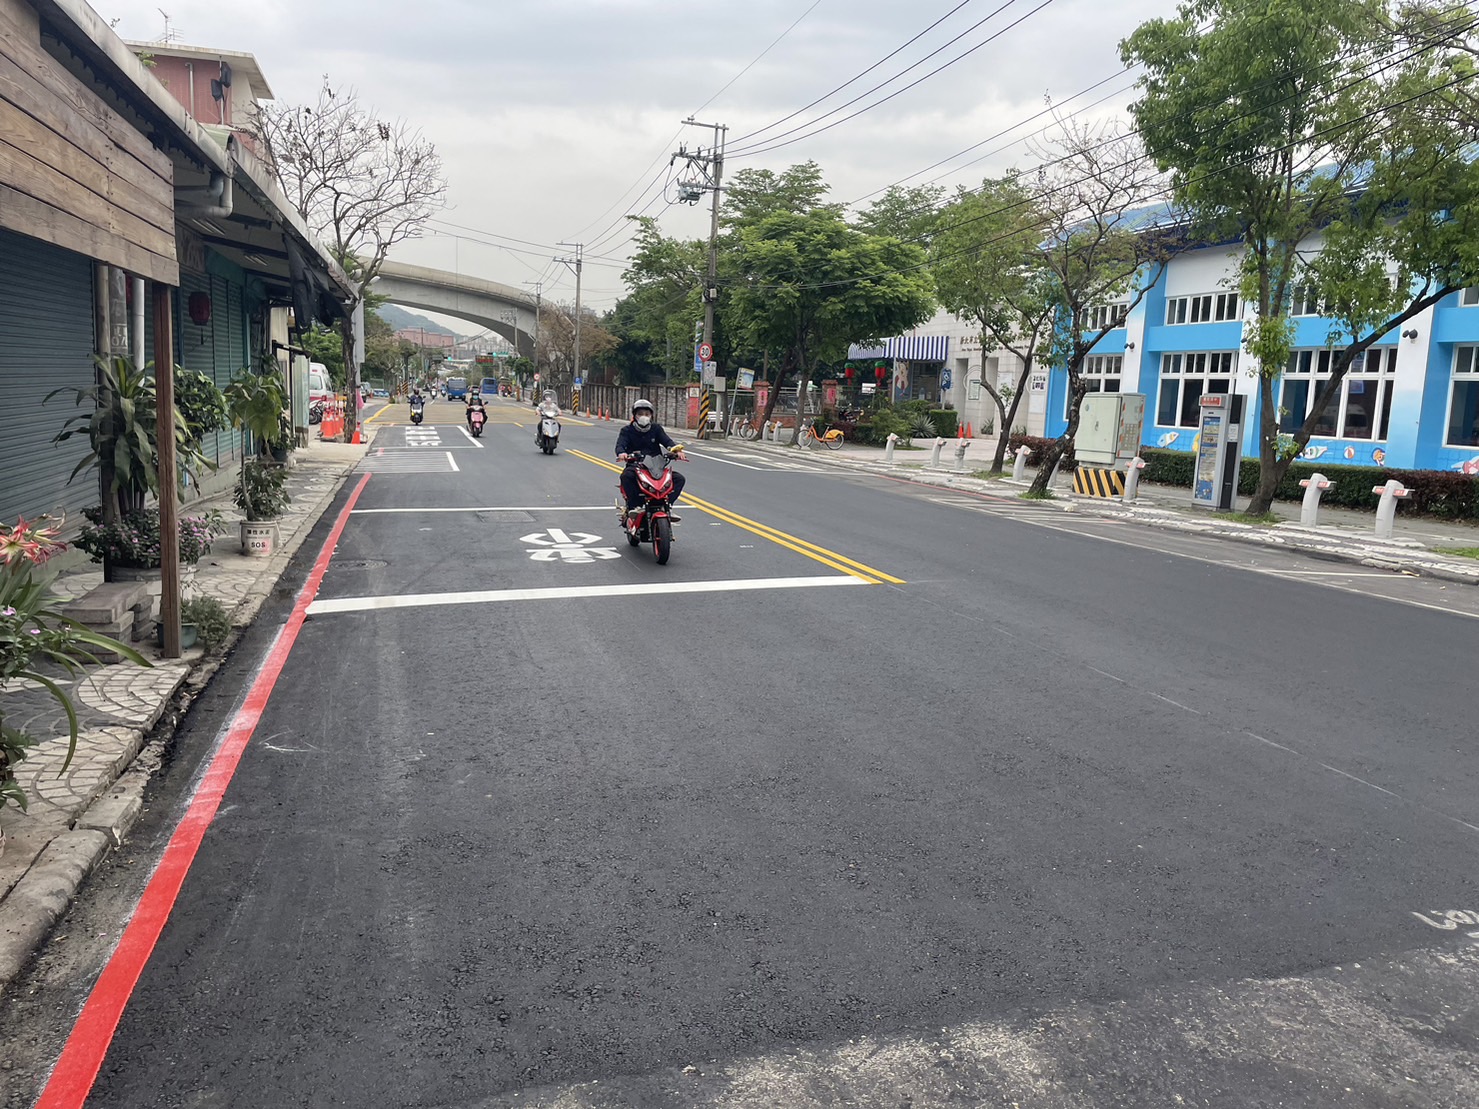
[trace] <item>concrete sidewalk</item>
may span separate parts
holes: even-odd
[[[1479,585],[1479,559],[1451,553],[1455,549],[1479,550],[1479,523],[1408,516],[1400,502],[1391,539],[1379,540],[1374,534],[1375,513],[1322,506],[1316,528],[1300,526],[1300,503],[1276,501],[1271,512],[1282,519],[1277,525],[1250,524],[1192,505],[1187,488],[1141,482],[1136,500],[1132,503],[1078,495],[1072,491],[1071,474],[1063,472],[1052,492],[1065,510],[1139,522],[1145,525],[1285,549],[1297,549],[1366,566]],[[921,449],[896,449],[892,463],[886,463],[884,449],[850,443],[835,451],[818,446],[799,448],[780,442],[730,440],[695,442],[695,450],[716,445],[777,453],[941,487],[1005,497],[1017,496],[1026,490],[1034,471],[1028,470],[1028,481],[971,476],[988,471],[995,448],[994,440],[970,440],[962,472],[954,472],[956,440],[946,440],[939,467],[931,465],[933,443]],[[1338,469],[1329,475],[1339,481]]]
[[[185,701],[205,685],[223,657],[192,647],[181,659],[163,660],[151,641],[133,644],[155,664],[149,669],[126,663],[88,668],[66,682],[81,724],[76,753],[65,772],[61,772],[67,749],[66,718],[59,705],[40,688],[19,682],[5,689],[8,718],[30,734],[45,736],[16,772],[30,799],[27,812],[8,807],[0,815],[6,834],[5,854],[0,855],[0,993],[10,984],[68,906],[82,880],[121,839],[140,812],[143,787],[158,764],[162,742],[144,745],[178,695]],[[230,609],[235,630],[248,626],[368,446],[316,441],[293,454],[295,465],[286,484],[293,501],[280,522],[280,546],[270,559],[242,556],[235,526],[240,517],[228,495],[192,504],[186,512],[219,509],[231,529],[198,564],[192,595],[212,595]],[[64,599],[78,598],[103,581],[100,565],[87,562],[59,576],[52,590]]]

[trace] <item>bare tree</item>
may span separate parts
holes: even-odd
[[[335,90],[325,78],[315,104],[290,106],[269,103],[257,109],[254,132],[275,167],[285,193],[305,223],[327,246],[355,283],[357,299],[362,302],[390,250],[396,244],[419,235],[424,222],[443,205],[446,183],[440,158],[431,143],[405,121],[382,119],[361,103],[355,89]],[[359,390],[359,366],[354,362],[352,325],[347,317],[339,326],[351,396]],[[346,430],[352,434],[358,417],[354,404],[346,414]]]
[[[1079,424],[1081,403],[1088,390],[1081,371],[1092,349],[1153,287],[1181,236],[1167,216],[1151,226],[1144,211],[1149,202],[1164,191],[1164,178],[1144,155],[1138,139],[1115,124],[1091,125],[1062,121],[1055,141],[1033,152],[1044,158],[1031,190],[1039,211],[1041,236],[1040,273],[1057,313],[1050,358],[1067,373],[1069,394],[1068,421],[1064,432],[1048,447],[1029,494],[1044,496],[1054,467],[1073,444]],[[1094,308],[1118,306],[1090,327]]]
[[[537,354],[542,386],[556,389],[567,398],[576,376],[584,376],[583,369],[574,364],[575,309],[573,305],[545,301],[540,314],[540,339]],[[619,342],[601,323],[599,317],[588,308],[582,311],[581,338],[581,357],[585,363],[614,349]]]

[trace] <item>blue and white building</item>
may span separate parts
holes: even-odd
[[[1293,431],[1314,420],[1313,434],[1302,458],[1328,465],[1344,464],[1479,473],[1479,288],[1457,292],[1378,340],[1350,370],[1334,403],[1321,414],[1309,411],[1315,395],[1328,376],[1333,353],[1326,347],[1330,324],[1313,289],[1295,289],[1292,311],[1296,327],[1294,355],[1275,384],[1276,403],[1287,412],[1281,430]],[[1248,426],[1243,452],[1258,455],[1259,394],[1256,363],[1242,347],[1243,327],[1252,307],[1241,302],[1236,290],[1236,266],[1241,246],[1222,245],[1189,251],[1174,258],[1134,309],[1108,304],[1096,309],[1099,320],[1120,316],[1123,323],[1098,341],[1083,370],[1090,390],[1144,393],[1148,402],[1144,446],[1190,451],[1197,433],[1198,399],[1203,393],[1237,393],[1247,396]],[[1052,437],[1065,429],[1069,396],[1067,371],[1058,368],[1047,373],[1045,433]]]

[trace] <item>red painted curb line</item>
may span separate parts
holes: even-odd
[[[205,833],[212,822],[248,742],[259,721],[292,648],[350,514],[370,476],[366,473],[351,493],[298,596],[289,619],[277,635],[242,704],[201,779],[185,813],[169,841],[117,945],[84,1004],[35,1109],[81,1109],[91,1091],[124,1010],[167,921]]]

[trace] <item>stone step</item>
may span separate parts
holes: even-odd
[[[91,627],[118,624],[126,613],[150,599],[145,583],[118,582],[100,584],[81,597],[61,608],[62,615]]]

